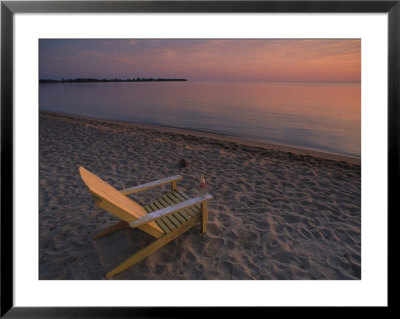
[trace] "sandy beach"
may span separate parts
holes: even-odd
[[[361,280],[361,172],[360,159],[242,140],[231,137],[183,130],[85,118],[46,112],[39,112],[39,280],[67,279],[90,280],[106,279],[105,274],[141,248],[153,241],[152,237],[140,230],[127,228],[96,240],[91,236],[118,221],[116,217],[96,206],[80,177],[78,169],[81,165],[119,190],[177,174],[184,176],[177,186],[191,196],[197,196],[199,189],[200,175],[204,173],[208,191],[214,198],[208,203],[209,213],[207,234],[200,234],[200,224],[196,226],[136,265],[111,278],[115,280],[145,279],[182,280]],[[130,197],[143,205],[167,190],[167,185],[160,188],[135,194]],[[178,164],[184,158],[188,164],[185,168]]]

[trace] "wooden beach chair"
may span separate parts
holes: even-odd
[[[99,238],[126,227],[138,228],[156,238],[154,242],[144,248],[123,262],[105,275],[108,278],[129,268],[179,236],[191,228],[199,222],[201,222],[201,232],[205,233],[208,216],[207,205],[207,201],[214,198],[208,194],[193,198],[190,198],[181,191],[177,190],[177,182],[184,178],[179,175],[165,178],[152,182],[137,186],[132,187],[119,191],[83,167],[79,167],[79,171],[82,178],[93,197],[95,204],[121,219],[121,221],[95,235],[93,239]],[[152,201],[147,205],[143,207],[128,197],[127,195],[146,190],[171,183],[171,191]]]

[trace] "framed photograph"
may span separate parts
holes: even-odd
[[[398,1],[139,1],[1,1],[1,136],[2,140],[1,177],[1,317],[108,317],[187,317],[193,309],[206,313],[211,306],[221,311],[229,306],[266,311],[273,307],[389,307],[388,230],[390,213],[398,209],[395,190],[399,187],[399,29],[400,5]]]

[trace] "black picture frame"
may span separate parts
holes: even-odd
[[[13,17],[15,13],[112,13],[133,12],[186,13],[239,12],[254,13],[258,12],[281,13],[388,13],[388,167],[388,217],[390,226],[390,218],[399,212],[398,195],[400,176],[399,168],[400,156],[400,129],[398,124],[400,115],[400,1],[371,1],[367,0],[351,1],[274,1],[1,1],[1,282],[1,317],[12,318],[127,318],[137,317],[166,318],[189,317],[195,315],[220,315],[227,316],[231,310],[236,315],[249,314],[249,310],[220,308],[212,309],[201,308],[195,310],[183,307],[156,308],[106,307],[64,307],[60,308],[42,307],[27,308],[14,306],[13,297],[13,142]],[[277,308],[252,308],[251,311],[271,311]],[[388,246],[390,251],[390,237],[393,232],[388,232]],[[383,309],[390,309],[391,301],[389,296],[388,306]]]

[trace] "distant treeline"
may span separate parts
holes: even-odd
[[[122,79],[116,78],[112,79],[108,79],[84,78],[78,78],[74,79],[64,79],[60,80],[42,79],[39,80],[40,83],[86,83],[91,82],[89,83],[96,82],[153,82],[172,81],[188,81],[185,79],[168,79],[160,78],[156,79],[152,78],[142,78]]]

